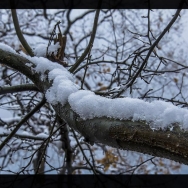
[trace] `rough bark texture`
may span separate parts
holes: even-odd
[[[153,130],[148,123],[144,122],[134,122],[130,120],[123,120],[111,119],[106,117],[100,118],[96,118],[89,120],[84,120],[80,118],[78,114],[73,111],[67,102],[63,107],[61,104],[53,105],[54,108],[58,115],[72,128],[76,130],[85,137],[88,142],[92,143],[99,142],[111,146],[118,148],[135,151],[148,154],[155,156],[162,157],[177,161],[188,165],[188,132],[181,129],[178,125],[174,124],[173,126],[173,130],[168,129],[166,130]],[[0,59],[1,63],[5,64],[10,67],[22,73],[32,80],[39,90],[45,94],[46,90],[52,85],[48,80],[43,81],[40,79],[40,75],[36,73],[34,74],[30,67],[28,67],[24,64],[29,62],[27,59],[22,57],[18,54],[18,55],[7,52],[0,49]]]

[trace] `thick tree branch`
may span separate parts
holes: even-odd
[[[16,9],[11,9],[13,21],[16,32],[17,35],[21,43],[29,55],[32,57],[34,56],[34,52],[33,54],[32,50],[25,39],[20,29],[20,28],[16,12]]]
[[[32,65],[33,63],[27,59],[23,57],[18,54],[16,54],[0,49],[0,61],[1,63],[6,65],[20,72],[29,78],[35,85],[41,91],[43,91],[43,86],[44,86],[40,81],[39,83],[40,77],[40,75],[32,71],[32,68],[34,68],[34,65],[31,67],[26,66],[27,63]]]
[[[122,120],[105,117],[101,118],[96,117],[92,119],[85,120],[80,118],[80,116],[75,112],[72,109],[68,102],[64,106],[60,103],[52,105],[56,112],[70,127],[79,132],[91,143],[93,142],[95,143],[99,142],[113,147],[145,153],[156,156],[166,158],[180,162],[188,165],[188,132],[182,129],[175,121],[171,128],[167,128],[166,130],[159,129],[154,131],[151,127],[150,122],[132,121],[129,116],[129,120]],[[24,75],[24,69],[26,77],[28,75],[31,79],[44,94],[49,88],[53,83],[47,79],[43,80],[41,79],[39,74],[36,73],[32,75],[31,67],[27,67],[27,66],[23,64],[29,61],[23,58],[16,54],[14,54],[0,50],[0,56],[1,62],[23,73]]]
[[[186,164],[188,164],[188,152],[186,148],[188,147],[188,132],[181,129],[178,125],[174,124],[173,130],[168,129],[166,130],[153,130],[148,122],[135,121],[127,120],[121,120],[104,117],[102,118],[96,118],[89,120],[84,120],[79,117],[71,108],[69,104],[67,104],[64,106],[58,105],[54,106],[55,110],[62,118],[66,119],[67,123],[73,128],[79,132],[88,139],[90,143],[95,142],[99,142],[111,146],[118,148],[135,151],[169,159]]]
[[[19,139],[26,139],[37,140],[44,141],[46,138],[38,136],[33,136],[29,135],[19,134],[18,133],[13,136]],[[5,133],[0,133],[0,137],[6,137],[10,135],[11,134]]]
[[[63,34],[63,35],[67,35],[69,32],[72,25],[77,21],[84,18],[87,14],[94,12],[96,10],[89,10],[86,12],[85,12],[79,16],[77,17],[72,21],[70,19],[70,14],[71,10],[68,10],[67,17],[68,24],[66,29]]]

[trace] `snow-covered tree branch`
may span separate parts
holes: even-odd
[[[73,76],[63,67],[56,63],[50,61],[44,58],[32,58],[28,57],[29,60],[17,54],[12,54],[11,52],[7,52],[5,47],[5,50],[0,50],[2,62],[12,68],[19,70],[33,81],[40,90],[46,97],[48,101],[54,108],[59,116],[72,128],[78,131],[91,143],[100,142],[110,146],[132,150],[150,154],[157,156],[170,158],[187,164],[187,159],[188,153],[186,150],[188,143],[186,143],[187,138],[188,110],[179,108],[165,102],[157,101],[150,103],[137,99],[126,98],[112,99],[101,97],[89,91],[79,90],[77,86],[74,84]],[[15,59],[19,59],[18,63]]]
[[[174,60],[167,47],[159,51],[160,46],[167,45],[164,36],[168,30],[173,30],[181,10],[177,10],[173,17],[166,20],[162,31],[155,33],[151,28],[152,20],[149,9],[146,16],[147,34],[141,34],[138,27],[129,21],[129,34],[125,35],[124,30],[120,35],[119,23],[113,18],[125,19],[126,15],[124,11],[102,10],[99,17],[99,10],[94,15],[92,10],[82,14],[70,21],[70,15],[71,10],[52,13],[56,16],[60,14],[69,20],[68,25],[64,29],[70,36],[67,40],[65,54],[61,49],[63,43],[60,25],[56,23],[55,28],[59,28],[56,39],[52,33],[48,43],[33,46],[34,58],[20,51],[16,50],[4,43],[0,43],[0,62],[2,66],[1,74],[6,83],[1,84],[0,95],[8,98],[13,112],[19,117],[11,123],[2,119],[2,123],[14,128],[8,134],[3,127],[0,134],[5,134],[0,144],[2,157],[9,143],[14,136],[23,139],[27,136],[25,132],[32,133],[28,139],[37,138],[44,143],[38,147],[38,154],[33,161],[35,173],[44,173],[45,163],[52,168],[46,160],[42,162],[43,157],[47,160],[47,148],[48,144],[53,142],[54,135],[60,139],[65,155],[65,164],[58,169],[62,173],[73,173],[80,168],[73,165],[76,156],[74,148],[80,148],[85,158],[84,151],[82,144],[90,148],[101,144],[105,147],[109,146],[113,148],[139,152],[176,161],[181,163],[188,164],[188,120],[187,97],[184,91],[187,81],[187,63],[175,60],[179,57],[179,52],[174,53]],[[83,19],[83,25],[85,24],[84,19],[89,13],[92,18],[87,17],[95,23],[90,24],[91,31],[91,35],[75,36],[74,41],[70,30],[78,20]],[[112,29],[113,36],[107,38],[102,32],[105,26]],[[94,163],[90,165],[90,160],[86,160],[89,168],[95,174],[100,172]],[[46,134],[50,137],[45,137],[39,129],[43,126],[49,129]],[[32,13],[30,22],[40,17],[41,13]],[[39,36],[36,29],[34,34],[28,28],[28,33],[24,31],[25,35]],[[34,152],[24,170],[28,168],[36,152]],[[71,144],[71,135],[76,138],[74,147]],[[24,92],[35,92],[34,95],[24,96]],[[16,101],[19,107],[19,112],[13,109]],[[92,37],[92,44],[86,41],[87,37]],[[87,54],[83,55],[86,51],[83,46],[88,46]],[[29,103],[25,103],[22,96],[26,97]],[[19,129],[24,129],[24,135],[20,134]],[[164,74],[170,74],[167,81]],[[83,141],[79,140],[79,135],[83,137]],[[44,40],[45,33],[41,36]],[[20,95],[14,95],[17,91]],[[15,78],[10,76],[16,74]],[[20,26],[24,26],[24,21]],[[5,78],[9,74],[9,79]],[[152,100],[157,98],[162,100]],[[30,131],[27,126],[31,127]]]

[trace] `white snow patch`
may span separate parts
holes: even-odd
[[[59,102],[63,105],[67,102],[68,98],[68,97],[70,94],[75,92],[79,90],[78,89],[76,85],[74,83],[67,79],[62,79],[62,77],[57,77],[56,79],[55,77],[52,87],[47,90],[46,95],[47,100],[52,104],[57,104]]]
[[[17,53],[16,52],[14,49],[7,45],[3,43],[0,43],[0,49],[13,53]]]
[[[67,79],[71,81],[74,81],[73,77],[67,70],[62,67],[63,69],[56,68],[49,72],[48,76],[50,80],[53,80],[57,77],[61,77],[63,79]]]
[[[59,68],[62,66],[60,65],[59,64],[54,62],[53,64],[50,60],[49,60],[43,57],[34,57],[30,58],[32,57],[28,58],[36,65],[35,69],[38,73],[39,72],[43,74],[46,70],[52,70],[57,67],[58,68]]]
[[[57,69],[57,68],[49,72],[48,77],[49,75],[49,80],[53,80],[53,82],[52,87],[49,88],[46,93],[46,97],[48,101],[52,104],[56,104],[59,102],[63,105],[67,102],[68,98],[68,97],[70,94],[75,92],[78,91],[78,87],[73,81],[73,76],[65,69]]]
[[[33,49],[34,55],[38,57],[45,57],[46,55],[47,45],[45,44],[41,44],[37,45],[37,47]]]
[[[38,57],[46,57],[47,46],[49,45],[46,44],[39,44],[34,50],[33,48],[34,55]],[[51,44],[48,48],[48,55],[51,55],[53,51],[55,54],[56,54],[58,50],[59,47],[60,49],[60,44],[58,43],[54,44]]]
[[[75,92],[78,91],[78,87],[73,81],[73,75],[69,72],[61,65],[57,63],[51,61],[43,57],[29,57],[27,58],[37,66],[34,69],[36,72],[41,73],[41,78],[44,79],[46,78],[44,73],[48,70],[49,71],[48,75],[48,79],[51,80],[53,80],[53,83],[51,87],[47,90],[46,95],[45,95],[48,102],[52,104],[56,104],[59,102],[63,105],[66,103],[70,94]]]
[[[127,98],[123,98],[111,99],[102,97],[94,94],[93,92],[81,90],[73,93],[69,96],[68,101],[73,111],[79,114],[81,118],[86,119],[91,119],[97,117],[106,117],[118,119],[125,119],[123,120],[129,119],[135,121],[145,121],[151,124],[152,127],[157,128],[165,128],[169,125],[173,123],[179,123],[183,129],[188,129],[188,110],[180,108],[169,103],[162,101],[145,102],[145,101],[139,99]]]

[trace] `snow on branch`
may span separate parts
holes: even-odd
[[[40,73],[42,81],[47,78],[49,81],[53,81],[51,87],[47,90],[45,95],[48,102],[54,105],[59,103],[63,106],[68,102],[74,112],[78,114],[81,118],[86,120],[89,119],[104,117],[122,120],[143,121],[149,124],[151,128],[157,130],[161,128],[165,130],[168,126],[177,123],[183,130],[188,130],[188,109],[183,109],[172,104],[167,102],[161,101],[146,102],[142,100],[138,99],[128,98],[117,98],[113,99],[107,98],[97,95],[93,91],[80,90],[78,86],[74,82],[74,76],[65,68],[57,63],[49,61],[49,60],[43,57],[30,57],[25,55],[25,57],[35,65],[34,72]],[[6,45],[0,43],[0,48],[10,52],[14,52],[14,50]],[[45,73],[48,72],[48,75]]]
[[[10,48],[0,43],[0,54],[1,62],[6,64],[12,67],[29,77],[44,94],[46,99],[53,107],[58,115],[72,128],[80,132],[86,139],[90,143],[98,142],[115,147],[150,154],[156,156],[168,158],[188,164],[188,153],[186,148],[188,147],[187,137],[188,121],[188,110],[175,106],[170,103],[161,101],[146,102],[142,100],[127,97],[125,98],[117,98],[111,99],[100,96],[91,91],[81,90],[74,82],[75,80],[73,75],[64,67],[43,57],[31,57],[24,54],[17,54]],[[25,65],[23,66],[17,65],[20,63]],[[19,70],[21,66],[25,70]],[[20,60],[14,64],[17,59]]]
[[[142,100],[138,99],[128,98],[119,98],[111,99],[100,96],[91,91],[79,90],[79,88],[74,82],[74,76],[70,73],[62,66],[57,63],[52,62],[42,57],[29,57],[30,61],[34,63],[37,67],[34,69],[44,77],[44,72],[49,71],[48,76],[49,81],[53,81],[52,85],[46,92],[46,97],[48,102],[52,104],[60,103],[64,105],[69,102],[71,109],[79,115],[83,119],[92,119],[96,117],[105,117],[117,119],[121,120],[144,121],[150,125],[152,129],[166,128],[174,123],[178,123],[182,129],[187,130],[188,128],[188,109],[183,109],[172,104],[167,102],[161,101],[146,102]]]

